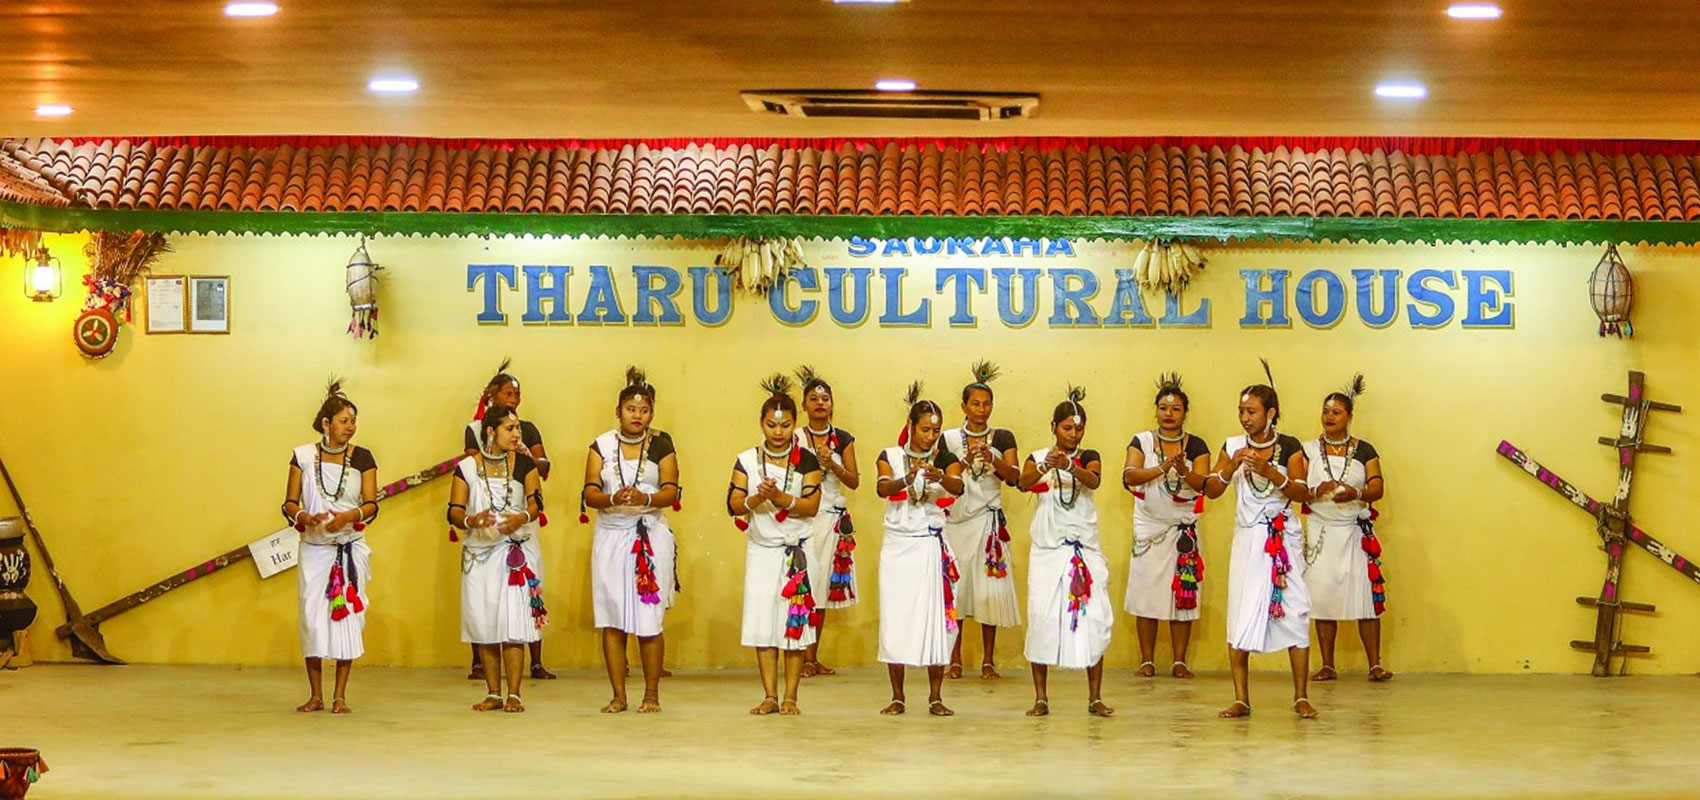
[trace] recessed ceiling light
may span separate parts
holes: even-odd
[[[402,76],[375,77],[368,82],[368,90],[377,93],[396,94],[410,93],[419,90],[419,82],[414,78]]]
[[[1423,85],[1415,83],[1403,82],[1390,82],[1378,84],[1374,91],[1378,97],[1394,99],[1420,99],[1426,97],[1427,91]]]
[[[61,104],[45,104],[37,106],[34,110],[35,114],[40,117],[62,117],[69,116],[73,111],[72,106]]]
[[[1502,12],[1499,6],[1489,3],[1456,3],[1449,6],[1447,10],[1448,16],[1457,19],[1479,20],[1484,19],[1497,19],[1501,17]]]
[[[267,17],[275,15],[278,11],[278,4],[271,2],[229,2],[224,9],[226,16],[246,18],[259,17]]]
[[[893,92],[911,92],[915,90],[917,85],[914,81],[905,79],[880,79],[875,84],[875,88],[880,91]]]

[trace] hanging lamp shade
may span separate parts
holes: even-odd
[[[1632,276],[1618,253],[1615,243],[1610,243],[1589,277],[1590,304],[1600,321],[1599,336],[1633,337],[1633,329],[1629,316],[1633,305],[1634,289]]]

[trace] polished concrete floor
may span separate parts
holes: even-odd
[[[804,681],[801,718],[751,717],[745,710],[761,697],[754,671],[683,672],[663,683],[664,714],[608,717],[596,712],[609,694],[600,674],[577,672],[553,682],[526,683],[526,714],[472,713],[482,689],[452,670],[359,668],[350,692],[354,715],[296,714],[306,683],[297,670],[191,667],[48,665],[0,674],[0,746],[37,746],[52,767],[31,798],[286,798],[816,797],[1375,797],[1699,797],[1700,679],[1692,677],[1447,676],[1407,674],[1375,686],[1357,676],[1311,689],[1322,718],[1298,721],[1285,708],[1291,690],[1282,674],[1254,675],[1255,717],[1232,722],[1214,718],[1232,696],[1225,675],[1137,680],[1124,670],[1107,676],[1105,697],[1119,711],[1111,720],[1088,717],[1081,673],[1053,673],[1051,718],[1026,719],[1032,689],[1023,672],[993,683],[971,677],[947,683],[946,699],[959,713],[945,720],[926,716],[924,676],[910,674],[911,714],[897,718],[879,716],[888,692],[884,672],[863,670]]]

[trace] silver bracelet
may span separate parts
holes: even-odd
[[[790,501],[785,508],[788,511],[792,509],[795,505],[798,499],[796,496],[793,496]]]

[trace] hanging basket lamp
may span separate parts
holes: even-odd
[[[1590,298],[1592,308],[1600,320],[1598,332],[1601,337],[1609,335],[1625,338],[1633,336],[1633,328],[1629,317],[1634,301],[1634,286],[1632,276],[1618,253],[1615,243],[1609,243],[1605,252],[1589,276]]]

